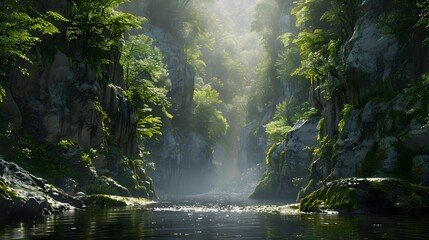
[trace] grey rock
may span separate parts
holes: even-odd
[[[399,158],[399,154],[396,148],[396,146],[399,142],[397,138],[392,136],[382,138],[379,142],[377,152],[382,154],[378,156],[382,158],[380,159],[379,159],[381,164],[380,169],[375,173],[374,177],[387,177],[394,173],[396,167],[398,163]]]
[[[39,216],[76,208],[81,208],[83,205],[81,201],[67,194],[62,192],[46,182],[45,180],[35,177],[14,163],[4,161],[3,159],[0,159],[0,180],[12,195],[5,192],[1,197],[0,204],[0,209],[4,215]]]
[[[427,126],[423,126],[419,124],[415,121],[413,121],[411,125],[411,131],[410,131],[399,139],[401,141],[403,146],[413,155],[425,155],[429,154],[429,127]]]

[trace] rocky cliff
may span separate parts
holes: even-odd
[[[344,79],[347,83],[346,94],[327,97],[314,90],[311,97],[320,103],[321,116],[320,120],[313,120],[302,125],[298,123],[286,135],[284,141],[271,149],[268,158],[268,171],[252,195],[255,198],[266,198],[279,197],[293,201],[308,194],[330,180],[354,177],[369,177],[400,178],[416,184],[427,185],[428,181],[427,164],[428,153],[425,139],[429,136],[422,111],[416,114],[416,109],[425,109],[425,103],[403,92],[410,82],[422,81],[419,76],[428,70],[428,47],[421,47],[421,31],[410,27],[406,31],[410,36],[406,42],[400,34],[387,33],[386,28],[381,22],[388,8],[395,4],[375,0],[373,1],[363,1],[358,10],[364,13],[356,20],[351,36],[341,48],[345,65]],[[313,137],[302,137],[308,134]]]
[[[18,65],[28,68],[28,74],[22,76],[20,69],[12,67],[6,78],[7,98],[0,104],[1,128],[1,154],[8,161],[16,162],[28,169],[34,174],[46,178],[51,184],[55,184],[72,195],[78,192],[93,193],[104,193],[129,196],[155,197],[151,180],[143,169],[132,167],[132,161],[139,157],[139,148],[137,140],[137,119],[135,111],[128,102],[121,88],[123,84],[122,68],[117,61],[120,57],[117,52],[107,57],[111,60],[109,64],[96,68],[82,61],[73,49],[74,45],[67,42],[64,35],[60,34],[42,40],[42,44],[36,46],[37,50],[29,54],[33,64],[24,63]],[[41,11],[52,10],[58,11],[68,17],[70,10],[68,4],[58,5],[50,3],[43,6],[37,6]],[[64,25],[59,28],[64,30]],[[139,182],[135,181],[136,175]]]
[[[213,180],[214,168],[212,161],[213,157],[212,150],[204,138],[197,133],[192,131],[192,126],[190,126],[192,116],[195,74],[192,66],[187,63],[183,47],[178,42],[168,31],[153,25],[146,25],[145,33],[154,40],[154,46],[158,47],[163,54],[169,73],[169,77],[171,81],[171,87],[168,92],[172,102],[172,107],[171,111],[173,119],[165,119],[165,123],[162,130],[163,134],[157,143],[147,146],[152,153],[150,157],[156,164],[156,170],[153,175],[156,184],[162,191],[171,192],[188,192],[195,193],[209,190]]]

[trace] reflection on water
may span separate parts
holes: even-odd
[[[428,225],[429,219],[424,217],[412,216],[330,215],[302,214],[292,211],[284,213],[281,208],[270,213],[265,213],[261,209],[272,209],[277,207],[256,206],[251,204],[192,201],[182,201],[176,200],[171,202],[157,203],[147,208],[122,208],[88,209],[84,211],[69,212],[36,220],[20,221],[0,220],[0,239],[148,239],[158,239],[162,238],[175,239],[428,239],[429,235]]]

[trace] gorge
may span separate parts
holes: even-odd
[[[339,235],[343,238],[425,238],[429,200],[429,2],[425,0],[402,1],[372,0],[200,0],[93,0],[27,1],[5,0],[0,6],[0,210],[0,238],[151,238],[251,239],[331,238]],[[117,231],[113,236],[108,227],[110,221]],[[405,222],[410,223],[399,233],[397,227]],[[19,226],[25,226],[21,236]]]

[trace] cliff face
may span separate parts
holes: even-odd
[[[66,190],[68,181],[74,184],[69,193],[74,194],[78,191],[89,193],[108,193],[128,196],[130,194],[153,198],[154,196],[151,180],[142,169],[131,171],[129,166],[123,163],[125,158],[137,158],[139,154],[137,138],[137,117],[135,111],[127,101],[121,88],[123,84],[122,68],[118,63],[119,55],[111,56],[112,63],[103,66],[97,70],[82,62],[73,52],[73,46],[67,43],[64,35],[58,35],[42,40],[39,53],[31,55],[33,64],[25,64],[29,75],[22,75],[16,67],[7,74],[7,98],[0,105],[3,150],[0,154],[5,156],[5,160],[18,162],[39,172],[51,182]],[[58,11],[66,16],[70,11],[68,4],[57,5],[49,2],[39,9]],[[58,173],[45,173],[42,165],[48,163],[62,168]],[[144,188],[135,188],[133,175],[138,175]],[[120,154],[112,154],[114,147]],[[2,133],[12,131],[14,136]],[[47,162],[37,162],[40,154],[41,159]],[[29,153],[21,155],[24,150]],[[58,6],[64,7],[58,10]]]
[[[429,135],[427,128],[419,115],[411,114],[416,109],[426,108],[420,101],[403,94],[404,90],[408,83],[418,80],[428,67],[428,49],[421,47],[421,40],[419,30],[407,29],[411,37],[406,41],[396,34],[387,34],[380,20],[386,6],[383,1],[364,1],[360,7],[363,13],[355,24],[353,33],[348,41],[341,48],[345,63],[344,79],[347,83],[346,93],[347,99],[342,96],[333,96],[325,98],[316,91],[311,98],[316,99],[321,103],[321,119],[302,125],[297,124],[287,135],[282,143],[271,149],[268,157],[269,163],[267,173],[256,189],[252,196],[256,198],[267,198],[278,197],[293,200],[304,196],[324,182],[334,179],[354,177],[391,177],[404,179],[411,182],[425,185],[429,183],[427,168],[428,149],[425,142]],[[311,142],[295,136],[303,132],[313,135]],[[302,154],[296,154],[296,148],[300,149]],[[313,131],[305,131],[310,127]],[[297,194],[301,188],[301,194]],[[348,107],[344,108],[346,102]]]
[[[210,187],[213,180],[214,168],[212,162],[213,156],[212,151],[204,138],[197,133],[193,132],[190,124],[192,116],[195,75],[193,68],[187,63],[183,48],[173,36],[166,31],[158,27],[151,25],[146,25],[145,33],[154,40],[154,46],[158,47],[163,54],[165,62],[169,71],[169,77],[171,81],[171,87],[168,92],[172,102],[171,112],[174,119],[165,119],[162,131],[163,135],[159,137],[159,142],[148,146],[151,153],[150,158],[156,163],[156,171],[152,174],[156,184],[162,191],[171,192],[198,192],[207,191]]]

